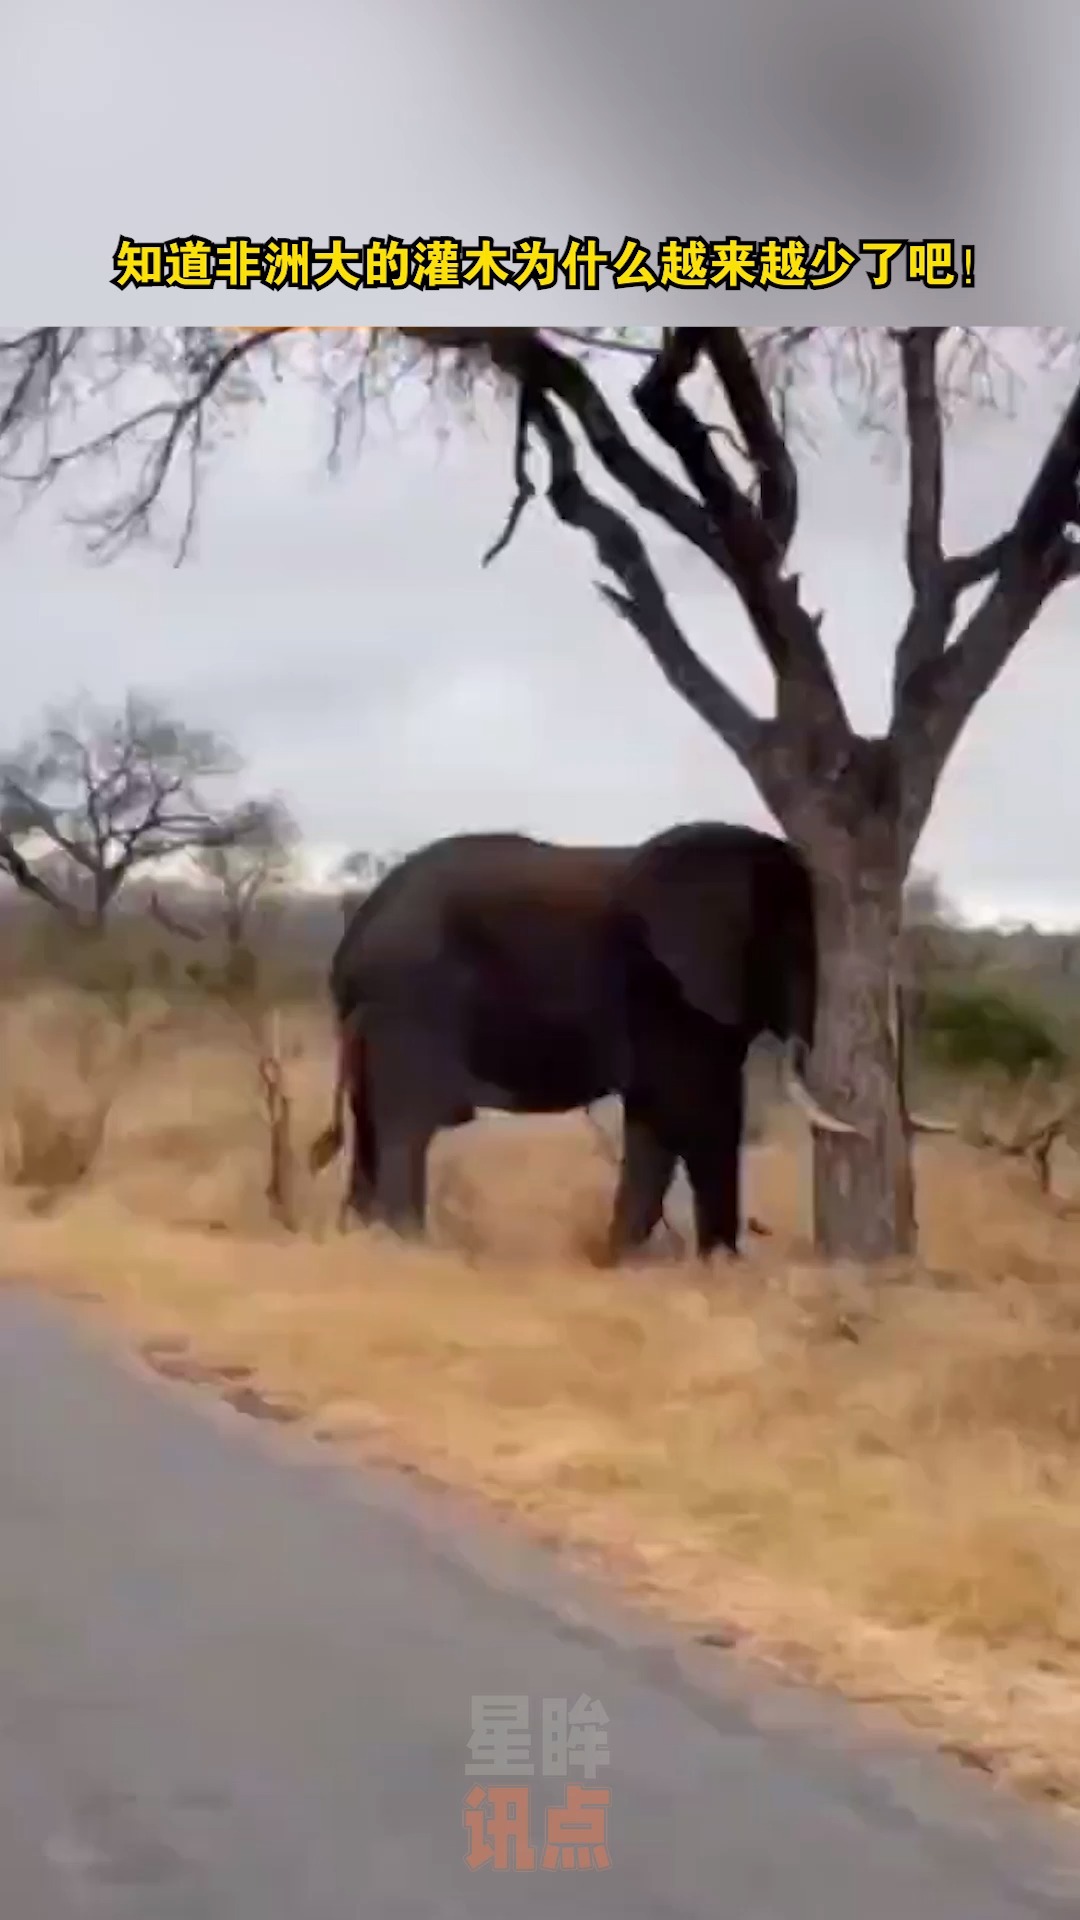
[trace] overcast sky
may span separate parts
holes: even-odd
[[[508,424],[496,418],[440,441],[429,420],[399,431],[375,417],[360,457],[331,478],[322,463],[328,425],[307,391],[286,389],[216,461],[194,554],[176,570],[168,547],[125,554],[105,568],[89,566],[75,537],[47,505],[0,529],[0,561],[9,649],[3,733],[14,744],[46,704],[81,686],[112,699],[133,685],[166,696],[185,717],[224,729],[248,757],[252,786],[281,790],[325,859],[354,846],[402,849],[449,831],[500,826],[574,840],[636,838],[680,818],[709,816],[772,824],[736,762],[669,690],[635,638],[598,599],[587,545],[535,503],[510,550],[486,572],[478,564],[508,501]],[[947,892],[968,913],[1080,923],[1080,583],[1054,601],[970,726],[943,784],[916,863],[939,874]],[[874,731],[884,725],[891,650],[907,604],[901,560],[901,474],[894,454],[834,423],[803,458],[802,516],[794,553],[857,724]],[[1023,394],[1018,418],[975,417],[953,438],[949,526],[954,545],[993,534],[1031,474],[1061,390],[1041,382]],[[747,697],[761,705],[768,683],[736,601],[711,570],[657,529],[649,539],[692,639]]]

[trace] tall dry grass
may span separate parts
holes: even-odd
[[[945,1140],[918,1147],[924,1261],[918,1272],[872,1276],[816,1270],[806,1239],[808,1151],[785,1117],[747,1157],[747,1205],[772,1231],[739,1262],[700,1267],[671,1254],[613,1274],[590,1263],[610,1202],[612,1166],[583,1120],[484,1122],[440,1140],[433,1156],[433,1242],[409,1249],[377,1233],[338,1234],[339,1176],[295,1174],[293,1233],[269,1218],[264,1090],[253,1032],[224,1011],[184,1012],[145,998],[117,1019],[87,1000],[51,995],[7,1006],[0,1015],[6,1183],[2,1206],[7,1271],[63,1290],[94,1289],[131,1335],[188,1351],[176,1364],[265,1409],[304,1413],[320,1434],[482,1491],[550,1538],[599,1555],[650,1603],[865,1699],[890,1703],[974,1763],[1080,1808],[1080,1222],[1041,1196],[1027,1169]],[[324,1125],[333,1077],[324,1018],[299,1009],[283,1017],[280,1048],[297,1144]],[[29,1147],[44,1111],[58,1135],[89,1125],[105,1084],[110,1095],[95,1152],[72,1174]]]

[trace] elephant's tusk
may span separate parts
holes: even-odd
[[[912,1132],[931,1134],[956,1134],[959,1130],[958,1125],[952,1122],[910,1113],[908,1117],[908,1123]]]
[[[821,1130],[838,1134],[857,1135],[859,1129],[829,1113],[814,1097],[792,1065],[788,1063],[785,1073],[785,1084],[789,1097],[815,1127]]]

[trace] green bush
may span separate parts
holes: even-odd
[[[960,1073],[998,1072],[1017,1082],[1037,1068],[1059,1073],[1066,1063],[1066,1053],[1045,1014],[1003,993],[979,986],[939,988],[925,993],[917,1022],[921,1049],[938,1066]]]

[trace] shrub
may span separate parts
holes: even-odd
[[[5,1172],[12,1185],[36,1190],[42,1208],[85,1180],[101,1150],[112,1101],[110,1093],[99,1096],[82,1112],[61,1112],[39,1093],[28,1089],[18,1089],[11,1100],[9,1140]]]
[[[971,986],[934,989],[925,994],[920,1011],[919,1034],[923,1050],[935,1064],[957,1073],[998,1073],[1017,1083],[1037,1069],[1057,1073],[1066,1065],[1066,1053],[1045,1014],[1003,993],[987,988]]]

